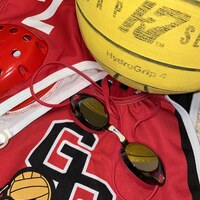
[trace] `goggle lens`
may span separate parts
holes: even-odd
[[[159,161],[158,157],[151,149],[144,145],[140,143],[130,143],[125,147],[125,151],[128,158],[133,165],[138,169],[144,171],[149,172],[153,171],[157,169],[159,165]]]
[[[88,97],[80,101],[79,104],[80,110],[83,116],[91,125],[95,127],[101,128],[103,129],[108,122],[108,115],[103,104],[99,101],[96,99],[92,97]]]

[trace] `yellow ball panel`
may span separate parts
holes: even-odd
[[[173,93],[182,93],[200,90],[200,66],[198,56],[200,52],[199,44],[200,42],[200,25],[198,25],[199,15],[199,6],[195,4],[190,4],[181,0],[170,0],[166,1],[162,0],[148,1],[131,0],[124,2],[111,0],[109,1],[96,1],[76,0],[77,15],[83,38],[87,46],[95,58],[107,72],[122,82],[132,87],[146,92],[170,94]]]

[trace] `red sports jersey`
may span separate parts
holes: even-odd
[[[114,80],[109,90],[111,99],[110,106],[111,110],[110,117],[110,122],[118,128],[127,138],[129,142],[135,141],[145,144],[153,149],[158,154],[162,161],[166,175],[166,183],[160,187],[151,186],[143,182],[130,172],[122,160],[120,153],[121,144],[116,136],[108,131],[103,131],[99,133],[87,130],[75,123],[68,98],[76,92],[88,93],[104,100],[104,95],[91,86],[87,87],[89,83],[73,72],[64,68],[39,82],[34,88],[39,91],[53,83],[54,85],[43,98],[50,103],[58,103],[63,102],[68,103],[65,107],[52,109],[41,105],[35,102],[25,106],[18,105],[32,96],[26,84],[16,92],[2,98],[0,106],[0,143],[5,141],[6,136],[10,142],[0,152],[1,169],[0,174],[0,194],[2,199],[9,199],[24,200],[29,199],[50,200],[110,200],[145,200],[149,199],[158,200],[199,200],[200,194],[200,162],[199,157],[200,149],[194,128],[187,112],[181,107],[166,96],[166,98],[161,95],[150,95],[129,89],[124,89]],[[5,0],[0,3],[1,11],[0,20],[2,24],[9,23],[21,25],[36,33],[48,43],[49,50],[44,64],[59,61],[65,64],[72,64],[96,81],[104,78],[105,73],[93,59],[82,41],[77,24],[74,4],[74,0],[33,0],[17,2],[12,0]],[[106,87],[103,92],[108,92]]]
[[[98,133],[86,130],[73,121],[73,116],[70,105],[60,108],[54,108],[30,124],[13,137],[5,148],[1,150],[0,159],[2,163],[0,174],[1,178],[0,183],[1,188],[4,188],[4,197],[9,196],[15,199],[36,199],[40,196],[44,195],[43,199],[67,200],[70,199],[120,199],[134,199],[175,200],[180,199],[184,200],[195,199],[199,199],[200,192],[199,188],[198,167],[199,161],[194,154],[198,152],[199,148],[191,138],[192,131],[184,126],[182,118],[184,114],[179,109],[175,110],[174,106],[165,98],[161,95],[151,95],[142,93],[136,94],[133,89],[128,92],[123,89],[114,81],[110,89],[110,97],[112,100],[110,103],[110,123],[116,126],[127,138],[129,142],[137,141],[150,147],[158,154],[162,161],[166,175],[166,181],[163,186],[156,188],[143,182],[130,172],[122,160],[120,153],[121,144],[116,136],[108,131],[103,131]],[[91,94],[101,99],[106,98],[103,94],[91,86],[81,91],[83,93]],[[27,110],[23,110],[24,113],[17,113],[14,119],[20,121],[20,115],[24,114]],[[12,112],[4,116],[7,121],[13,118]],[[36,187],[44,187],[48,189],[40,190]],[[36,183],[35,178],[38,179]]]

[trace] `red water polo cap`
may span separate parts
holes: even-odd
[[[42,64],[43,63],[48,51],[48,46],[46,42],[42,39],[32,32],[20,26],[16,25],[6,24],[2,24],[0,27],[0,94],[12,88],[18,84],[27,81]]]

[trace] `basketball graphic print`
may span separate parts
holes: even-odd
[[[198,1],[173,0],[129,0],[125,1],[113,0],[106,1],[98,0],[76,0],[76,4],[77,16],[81,32],[84,40],[88,48],[96,60],[109,74],[127,85],[139,90],[151,93],[171,94],[191,92],[200,90],[200,66],[198,57],[200,53],[200,26],[199,21],[200,17],[199,13],[200,9],[200,5]]]
[[[9,188],[7,192],[7,196],[13,198],[13,199],[24,200],[28,199],[41,200],[51,200],[51,188],[49,183],[45,177],[38,173],[33,171],[26,171],[21,173],[14,178],[10,184]]]

